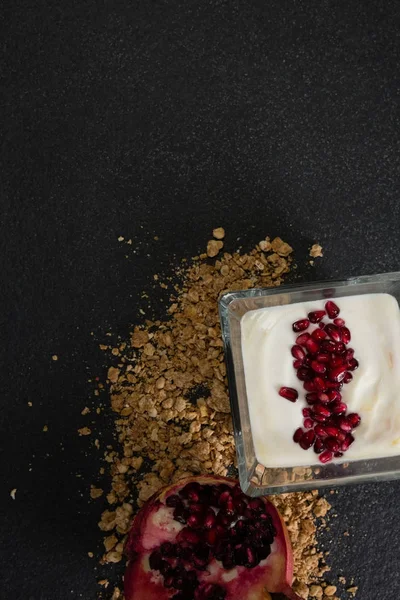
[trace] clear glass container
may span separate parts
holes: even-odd
[[[366,460],[357,460],[341,463],[316,464],[305,467],[277,468],[268,468],[259,463],[256,457],[253,444],[245,382],[241,345],[241,319],[246,312],[262,308],[339,297],[376,293],[387,293],[393,295],[400,304],[400,272],[356,277],[341,281],[317,282],[282,286],[275,288],[258,288],[242,291],[236,291],[224,294],[219,301],[219,309],[228,375],[230,398],[232,413],[240,483],[244,492],[251,496],[280,493],[369,481],[387,480],[400,478],[400,456],[395,456]]]

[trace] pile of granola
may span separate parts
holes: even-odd
[[[279,286],[291,265],[292,248],[280,238],[262,240],[252,251],[243,254],[223,252],[225,231],[220,227],[213,231],[213,239],[207,243],[207,252],[194,259],[191,265],[178,270],[179,282],[165,320],[148,321],[134,328],[129,343],[113,349],[104,344],[100,347],[118,357],[118,363],[107,370],[112,407],[117,417],[115,422],[121,449],[108,452],[106,459],[111,469],[112,487],[106,497],[111,507],[103,513],[99,526],[105,533],[103,562],[117,562],[123,559],[123,546],[133,515],[149,497],[165,484],[200,473],[230,474],[236,461],[226,377],[226,370],[218,314],[217,300],[222,292],[249,288]],[[317,549],[316,519],[325,517],[331,505],[315,492],[282,494],[271,498],[283,515],[291,537],[294,551],[294,588],[303,599],[337,600],[336,587],[322,582],[321,578],[328,569],[324,564],[323,553]],[[112,599],[123,598],[120,589],[115,588]],[[92,488],[92,497],[99,497],[102,493]]]

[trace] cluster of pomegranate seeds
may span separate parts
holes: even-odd
[[[293,331],[300,334],[291,350],[294,360],[293,365],[306,393],[306,401],[310,408],[303,408],[303,427],[298,427],[293,436],[293,440],[305,450],[313,447],[322,463],[327,463],[335,457],[340,458],[354,441],[352,432],[361,423],[361,417],[355,413],[347,414],[347,406],[342,400],[341,390],[344,384],[350,383],[353,377],[352,372],[360,366],[354,355],[354,349],[346,347],[351,340],[351,332],[346,326],[344,319],[338,317],[341,309],[332,301],[326,301],[325,310],[310,311],[306,319],[301,319],[292,324]],[[278,393],[284,398],[295,403],[299,394],[295,388],[281,387]],[[323,317],[328,317],[332,322],[326,324]],[[314,329],[310,330],[311,323],[317,325]]]
[[[172,600],[225,600],[226,592],[223,586],[215,583],[199,583],[198,572],[205,571],[210,563],[215,559],[221,562],[224,569],[231,569],[238,565],[252,569],[269,556],[276,532],[271,519],[262,500],[248,497],[242,492],[238,484],[232,487],[225,484],[213,485],[202,485],[194,481],[184,486],[178,493],[167,497],[164,504],[173,509],[173,519],[184,525],[176,539],[176,543],[165,542],[157,549],[152,552],[149,558],[150,568],[161,573],[164,587],[177,590]]]

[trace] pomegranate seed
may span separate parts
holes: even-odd
[[[347,368],[345,365],[341,365],[330,370],[329,373],[329,377],[332,381],[336,382],[340,382],[344,379],[346,372]]]
[[[321,343],[321,350],[329,353],[333,353],[334,352],[336,348],[336,343],[331,340],[323,340]]]
[[[211,529],[215,526],[216,520],[216,516],[213,510],[209,509],[204,519],[203,526],[207,529]]]
[[[313,430],[308,430],[310,431],[305,432],[301,438],[299,443],[301,447],[305,450],[309,449],[313,444],[315,440],[315,434]]]
[[[313,378],[313,374],[311,370],[309,368],[305,367],[301,367],[301,368],[297,370],[297,376],[299,380],[304,381],[310,380]]]
[[[349,432],[352,431],[353,427],[350,421],[345,416],[341,416],[338,420],[338,424],[341,430],[345,432]]]
[[[320,462],[325,464],[326,463],[331,461],[333,456],[331,452],[328,450],[326,450],[320,454],[319,457]]]
[[[312,405],[318,402],[318,395],[316,392],[313,392],[306,394],[306,402],[310,405]],[[305,408],[304,410],[306,410]]]
[[[327,417],[323,415],[319,414],[314,414],[313,417],[316,422],[321,423],[325,423],[327,421]]]
[[[319,438],[318,437],[315,441],[314,446],[314,452],[318,454],[320,454],[324,449],[324,442]]]
[[[313,407],[313,413],[316,415],[320,415],[325,417],[326,418],[330,417],[331,415],[331,411],[325,406],[321,404],[315,404]]]
[[[192,528],[194,529],[198,529],[202,527],[203,525],[203,518],[201,514],[195,513],[190,515],[189,516],[187,520],[187,525]]]
[[[179,543],[182,542],[186,542],[190,544],[198,544],[200,541],[200,534],[192,529],[185,527],[178,533],[177,540]]]
[[[346,350],[345,356],[345,360],[347,361],[351,360],[354,356],[354,349],[350,348]]]
[[[343,379],[343,383],[347,384],[348,383],[353,379],[353,377],[351,373],[347,371]]]
[[[333,437],[329,437],[325,439],[325,445],[326,449],[332,452],[336,452],[339,451],[340,447],[340,445],[338,441],[334,438]]]
[[[292,324],[293,331],[296,332],[300,332],[305,330],[309,327],[310,323],[311,322],[307,319],[300,319]]]
[[[310,417],[311,415],[311,409],[309,408],[303,408],[302,411],[302,415],[305,417]]]
[[[327,388],[339,391],[343,388],[343,383],[341,382],[337,382],[327,381]]]
[[[328,393],[329,401],[332,402],[337,401],[341,401],[342,397],[342,396],[339,391],[335,390],[330,390]]]
[[[299,345],[304,346],[305,344],[311,336],[309,336],[311,335],[307,332],[300,335],[296,338],[296,344]]]
[[[313,311],[308,314],[308,317],[311,323],[319,323],[326,314],[326,311],[324,310],[315,310],[317,311]]]
[[[296,401],[298,397],[298,393],[294,388],[286,387],[281,387],[279,391],[279,395],[284,398],[292,402],[296,402]]]
[[[351,413],[347,415],[347,416],[348,421],[350,422],[353,428],[354,428],[358,427],[361,421],[361,416],[356,413]]]
[[[346,438],[346,433],[342,432],[344,431],[339,431],[339,434],[338,432],[337,438],[339,442],[343,442]]]
[[[314,392],[316,388],[315,389],[315,385],[313,381],[305,381],[303,385],[305,391],[308,392]]]
[[[345,439],[342,443],[340,448],[342,452],[345,452],[350,446],[354,441],[354,437],[350,434],[348,434]]]
[[[343,327],[340,329],[342,342],[345,344],[347,344],[349,343],[351,339],[351,335],[350,331],[347,327]]]
[[[318,342],[311,337],[306,341],[305,346],[309,352],[313,354],[317,353],[319,349],[319,345]]]
[[[339,315],[340,311],[339,307],[332,301],[327,301],[325,305],[325,308],[329,318],[332,319],[336,318]]]
[[[323,404],[328,404],[329,402],[329,398],[328,394],[321,392],[318,396],[319,401]]]
[[[294,345],[291,349],[291,353],[293,357],[300,360],[304,360],[305,356],[306,356],[304,350],[298,345]]]
[[[293,365],[294,369],[298,369],[303,365],[303,361],[301,360],[295,360],[294,362],[293,360]]]
[[[345,324],[345,320],[341,318],[335,318],[333,321],[334,324],[339,327],[343,327]]]
[[[310,357],[314,355],[306,355],[306,356],[303,362],[303,366],[305,366],[309,367],[311,363],[311,359]]]
[[[335,349],[334,351],[335,353],[340,355],[345,354],[346,350],[346,347],[344,343],[339,341],[335,343]]]
[[[334,455],[336,458],[339,458],[343,456],[343,453],[339,451],[340,452],[335,452]]]
[[[327,369],[326,365],[322,363],[317,361],[318,360],[314,360],[312,361],[311,362],[311,368],[317,373],[321,374],[325,373]]]
[[[334,415],[340,415],[346,412],[347,408],[347,406],[345,403],[336,401],[330,405],[330,409]]]
[[[322,322],[321,321],[318,325],[318,326],[320,329],[324,329],[326,325],[326,323]]]
[[[341,340],[341,332],[339,328],[332,324],[327,324],[324,330],[328,335],[330,338],[336,342],[340,342]]]
[[[359,363],[356,359],[352,358],[353,359],[348,360],[347,365],[349,371],[353,371],[357,369],[359,367]]]
[[[319,362],[325,363],[329,362],[330,358],[330,354],[329,354],[325,352],[318,352],[316,356],[316,360]]]
[[[317,436],[321,438],[323,438],[327,437],[325,426],[318,424],[316,424],[314,430]]]
[[[332,438],[337,438],[338,434],[339,436],[340,431],[339,429],[331,425],[325,425],[324,428],[325,431],[328,436]]]
[[[333,354],[330,359],[329,364],[331,368],[335,368],[343,365],[344,363],[343,357],[337,356]]]
[[[313,427],[314,423],[312,419],[310,418],[305,418],[303,424],[306,429],[311,429]]]
[[[304,432],[302,428],[297,428],[293,436],[293,441],[296,443],[298,443],[302,437]]]
[[[322,378],[317,376],[314,379],[315,388],[320,392],[324,392],[326,389],[326,381]]]
[[[327,337],[327,333],[322,329],[318,329],[318,328],[314,330],[311,335],[312,338],[317,341],[321,341]]]

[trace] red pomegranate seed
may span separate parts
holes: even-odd
[[[358,427],[361,421],[361,416],[356,413],[351,413],[347,415],[347,416],[348,421],[350,422],[353,428],[354,428]]]
[[[339,458],[343,456],[343,453],[339,451],[340,452],[335,452],[334,455],[336,458]]]
[[[302,438],[303,434],[304,433],[302,428],[297,428],[293,436],[293,440],[295,443],[299,443],[300,439]]]
[[[325,417],[326,418],[330,417],[331,415],[331,411],[325,406],[321,404],[315,404],[313,407],[313,413],[316,415],[320,415]]]
[[[294,388],[286,387],[281,387],[279,391],[279,395],[284,398],[292,402],[296,402],[296,401],[298,397],[298,393]]]
[[[314,423],[312,419],[310,418],[305,418],[303,424],[306,429],[311,429],[314,425]]]
[[[345,377],[343,379],[343,383],[346,384],[350,382],[353,378],[352,374],[351,373],[347,371],[345,374]]]
[[[335,343],[335,349],[334,351],[335,353],[340,355],[345,354],[346,350],[346,347],[344,343],[339,341]]]
[[[318,326],[320,329],[324,329],[326,325],[327,324],[321,321],[318,325]]]
[[[325,326],[324,332],[326,332],[330,338],[336,342],[340,342],[341,340],[341,330],[334,325],[333,324],[329,324]]]
[[[336,439],[338,436],[340,432],[341,431],[337,428],[331,425],[325,425],[324,428],[325,431],[328,436]]]
[[[327,381],[327,388],[339,391],[343,388],[343,383],[341,382],[337,382]]]
[[[322,374],[326,372],[327,368],[325,364],[317,361],[318,360],[315,360],[311,361],[311,368],[317,373]]]
[[[313,311],[308,314],[308,317],[311,323],[319,323],[326,314],[326,311],[324,310],[315,310],[317,311]]]
[[[350,331],[347,327],[343,327],[340,329],[342,342],[345,344],[347,344],[349,343],[351,339],[351,335]]]
[[[345,452],[350,446],[354,441],[354,437],[350,434],[348,434],[345,439],[341,444],[341,446],[340,450],[343,452]]]
[[[344,360],[342,357],[332,354],[330,359],[329,364],[331,368],[335,368],[343,365],[344,364]]]
[[[351,423],[346,416],[342,416],[338,418],[338,425],[342,431],[347,432],[351,432],[353,428],[352,424]]]
[[[340,311],[339,307],[332,301],[327,301],[325,305],[325,308],[329,318],[332,319],[336,318],[339,315]]]
[[[291,349],[291,353],[293,357],[300,360],[304,360],[304,359],[306,355],[303,349],[298,345],[294,345]]]
[[[310,431],[305,432],[301,438],[299,443],[301,447],[305,450],[309,449],[313,444],[315,440],[315,434],[313,430],[308,430]]]
[[[319,348],[319,343],[311,337],[305,344],[305,346],[310,353],[314,354],[318,352]]]
[[[318,437],[315,441],[314,446],[314,452],[318,454],[320,454],[324,449],[324,442],[319,438]]]
[[[301,368],[297,370],[297,376],[299,380],[304,381],[310,380],[313,378],[313,374],[311,370],[309,368],[305,367],[301,367]]]
[[[312,355],[306,355],[306,356],[303,362],[303,366],[305,366],[309,367],[311,363],[311,361],[310,356]]]
[[[313,415],[314,421],[315,421],[319,423],[325,423],[327,421],[327,417],[323,415],[319,414],[315,414]]]
[[[325,352],[332,353],[334,352],[336,348],[336,343],[331,340],[323,340],[321,343],[321,350]]]
[[[323,438],[327,437],[328,434],[326,432],[325,426],[320,424],[316,424],[314,428],[314,430],[317,436],[321,438]]]
[[[335,318],[333,321],[334,324],[339,327],[343,327],[345,324],[345,320],[341,318]]]
[[[335,382],[340,382],[344,379],[347,369],[346,365],[341,365],[330,370],[328,374],[330,379]]]
[[[305,381],[303,385],[305,391],[308,392],[314,392],[316,388],[315,389],[315,385],[313,381]]]
[[[337,438],[339,442],[343,442],[346,438],[346,433],[342,431],[339,431],[338,436],[337,434]]]
[[[310,323],[311,322],[307,319],[300,319],[292,324],[293,331],[296,332],[300,332],[305,330],[309,327]]]
[[[329,402],[329,395],[323,392],[318,395],[318,397],[319,401],[323,404],[328,404]]]
[[[209,509],[204,519],[203,526],[207,529],[211,529],[215,526],[216,520],[216,515],[212,509]]]
[[[306,394],[306,402],[310,405],[312,405],[318,402],[318,393],[314,392],[313,392]],[[302,410],[306,410],[308,409],[304,409]]]
[[[293,360],[293,365],[294,369],[298,369],[303,365],[303,361],[301,360],[295,360],[294,362]]]
[[[305,417],[310,417],[311,415],[311,409],[309,408],[303,408],[302,411],[302,415]]]
[[[300,335],[296,338],[296,344],[299,345],[304,346],[306,342],[310,339],[311,335],[307,332]]]
[[[330,404],[330,409],[334,415],[340,415],[346,412],[347,408],[346,404],[342,402],[335,401]]]
[[[320,462],[325,464],[326,463],[331,461],[333,456],[331,452],[328,450],[326,450],[320,454],[319,457]]]
[[[315,389],[320,392],[324,392],[326,389],[326,381],[322,378],[317,376],[317,377],[314,378]]]
[[[316,341],[320,341],[324,340],[327,336],[327,334],[323,329],[319,329],[317,328],[312,332],[311,337]]]
[[[337,401],[341,401],[342,397],[342,396],[339,391],[335,390],[330,390],[328,393],[329,401],[332,402]]]
[[[347,365],[349,371],[353,371],[357,369],[359,367],[359,363],[356,359],[352,358],[353,359],[348,360]]]
[[[325,439],[325,445],[326,449],[332,452],[336,452],[339,451],[340,447],[340,445],[338,441],[334,438],[333,437],[329,437]]]
[[[329,362],[331,354],[324,352],[320,352],[316,354],[316,359],[318,362],[325,363]]]

